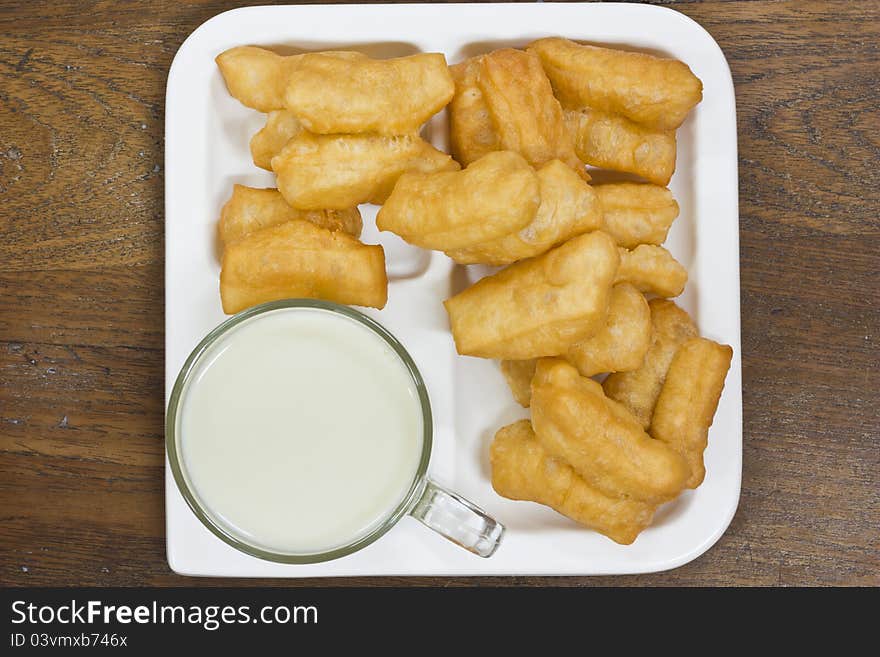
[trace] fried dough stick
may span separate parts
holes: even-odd
[[[224,51],[216,60],[230,93],[245,105],[263,112],[289,109],[308,131],[320,134],[355,133],[372,132],[384,135],[414,134],[423,123],[445,106],[453,96],[454,84],[443,55],[439,53],[423,53],[399,58],[378,60],[356,52],[318,52],[284,56],[259,48],[244,46]]]
[[[346,210],[320,210],[306,211],[296,209],[288,205],[276,189],[261,189],[235,184],[230,198],[222,208],[218,228],[221,241],[228,243],[241,239],[258,230],[297,219],[304,220],[332,231],[342,231],[359,238],[362,228],[362,219],[357,206]]]
[[[676,297],[682,293],[688,278],[687,270],[663,247],[651,245],[640,245],[631,251],[620,247],[620,266],[614,283],[630,283],[643,293],[650,293],[660,297]]]
[[[603,228],[603,213],[595,191],[570,168],[559,160],[552,160],[537,171],[540,191],[540,204],[534,218],[526,225],[516,232],[468,247],[445,251],[456,262],[463,264],[479,263],[493,265],[505,265],[525,258],[537,256],[577,235]]]
[[[521,154],[535,168],[555,159],[561,160],[588,181],[584,165],[576,155],[564,121],[561,107],[542,68],[540,60],[534,55],[520,50],[505,48],[467,60],[450,68],[456,83],[456,94],[450,107],[450,131],[453,153],[462,164],[468,164],[491,150],[512,150]]]
[[[629,182],[600,184],[593,186],[602,207],[604,223],[603,230],[613,237],[619,246],[629,249],[634,249],[642,244],[655,245],[659,246],[665,242],[669,229],[679,213],[679,206],[668,189],[657,185]]]
[[[250,142],[250,149],[253,161],[256,166],[271,171],[271,161],[274,156],[280,153],[289,140],[305,130],[297,118],[289,110],[277,110],[269,113],[265,126],[253,136]]]
[[[301,132],[288,141],[280,153],[271,159],[271,166],[277,176],[278,189],[292,207],[309,210],[330,209],[342,210],[364,203],[384,203],[401,174],[408,172],[424,172],[455,171],[460,167],[450,156],[439,151],[416,135],[407,135],[390,137],[366,134],[348,135],[316,135],[306,132]]]
[[[515,401],[522,406],[526,408],[530,406],[531,394],[531,383],[534,376],[538,359],[529,359],[527,360],[502,360],[500,364],[501,371],[511,391]]]
[[[532,424],[539,442],[550,455],[566,462],[590,484],[608,496],[640,500],[648,504],[659,504],[675,498],[682,490],[688,475],[688,467],[683,458],[666,444],[649,436],[625,408],[605,396],[600,385],[591,379],[581,376],[573,366],[560,359],[547,358],[538,362],[532,385]]]
[[[689,339],[697,336],[696,327],[688,314],[671,301],[662,299],[654,299],[649,302],[652,326],[651,343],[641,366],[635,370],[610,374],[603,383],[605,394],[610,398],[619,402],[629,410],[646,430],[649,427],[655,406],[672,360],[680,345]]]
[[[683,62],[646,54],[579,44],[563,38],[544,38],[531,43],[527,49],[538,56],[558,98],[564,108],[578,110],[586,107],[606,113],[620,114],[630,120],[655,130],[673,130],[679,127],[688,113],[702,98],[702,83]]]
[[[504,150],[499,134],[495,130],[484,94],[478,83],[480,64],[476,57],[449,67],[455,83],[455,93],[448,109],[450,144],[453,157],[464,166],[479,159],[491,151]]]
[[[230,95],[246,106],[266,113],[276,110],[284,109],[284,99],[286,84],[286,75],[290,60],[269,50],[251,46],[239,46],[225,51],[216,57],[215,61],[220,71]]]
[[[632,370],[640,367],[650,343],[652,329],[649,306],[643,295],[629,284],[618,284],[612,290],[605,326],[592,336],[569,347],[561,357],[576,367],[582,376],[592,376],[599,373]],[[530,387],[535,371],[537,360],[506,360],[501,362],[501,370],[517,402],[526,408],[530,405],[531,391]]]
[[[725,379],[732,357],[732,348],[703,338],[693,338],[683,343],[674,355],[656,403],[649,432],[653,437],[669,445],[684,457],[689,466],[690,474],[686,484],[687,488],[695,488],[701,484],[705,476],[703,455],[708,443],[708,431],[712,423],[723,388]]]
[[[532,221],[540,204],[539,178],[521,155],[511,151],[497,151],[488,154],[461,171],[424,174],[416,173],[403,175],[377,216],[378,230],[394,232],[411,244],[429,249],[448,250],[466,247],[520,230]]]
[[[573,238],[561,246],[535,258],[518,262],[495,274],[482,279],[474,285],[444,302],[458,353],[478,357],[519,360],[561,353],[569,345],[596,332],[605,322],[613,277],[617,269],[619,256],[611,238],[599,230]]]
[[[347,233],[325,229],[303,220],[293,220],[259,230],[237,241],[227,244],[224,250],[220,278],[220,290],[224,313],[233,314],[251,306],[271,300],[299,297],[316,298],[347,304],[383,308],[387,299],[387,281],[383,247],[363,244]]]
[[[602,112],[588,108],[578,110],[565,110],[565,119],[578,158],[587,164],[616,171],[633,173],[659,185],[667,185],[672,177],[676,162],[676,140],[674,130],[655,130],[645,127],[619,115]]]
[[[587,377],[606,372],[617,372],[633,370],[640,367],[649,348],[651,337],[651,327],[650,308],[644,296],[635,288],[628,284],[618,284],[613,287],[605,326],[594,335],[569,347],[562,357],[576,367],[582,376]]]
[[[642,530],[650,524],[655,507],[644,502],[627,498],[607,496],[589,484],[564,462],[550,457],[536,438],[528,420],[522,420],[502,428],[496,433],[490,449],[493,488],[504,497],[515,500],[533,501],[547,506],[583,525],[599,532],[620,544],[631,544]]]

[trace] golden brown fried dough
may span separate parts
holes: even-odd
[[[525,407],[529,407],[531,395],[531,382],[534,375],[537,362],[537,359],[530,359],[526,360],[503,360],[500,364],[501,370],[516,402]]]
[[[708,431],[712,423],[732,357],[732,348],[703,338],[693,338],[683,343],[676,352],[670,365],[654,409],[649,434],[667,444],[685,458],[691,472],[685,487],[696,488],[701,484],[705,476],[703,454],[708,442]]]
[[[420,126],[449,102],[454,92],[454,85],[443,54],[426,53],[392,59],[377,60],[356,52],[323,52],[299,54],[284,57],[260,48],[240,47],[223,52],[216,60],[230,93],[245,105],[264,112],[289,109],[309,131],[322,134],[374,132],[385,136],[417,132]]]
[[[286,72],[289,65],[286,58],[268,50],[251,46],[240,46],[225,51],[215,58],[230,94],[246,106],[266,113],[284,108],[284,96],[286,84]]]
[[[289,140],[304,130],[301,124],[292,113],[286,110],[277,110],[269,113],[265,126],[253,136],[250,142],[250,149],[255,166],[271,171],[271,159],[280,152]]]
[[[625,408],[606,398],[600,385],[591,379],[580,376],[575,368],[561,359],[539,359],[532,385],[532,424],[538,440],[550,456],[564,460],[589,484],[608,496],[640,500],[648,504],[658,504],[671,500],[681,492],[688,475],[687,464],[681,456],[661,441],[651,438]]]
[[[452,67],[458,99],[454,99],[450,109],[450,130],[453,152],[462,164],[468,164],[491,150],[511,150],[520,153],[536,169],[553,159],[561,160],[585,179],[589,179],[583,164],[576,155],[563,118],[562,110],[537,57],[520,50],[502,49],[466,61]]]
[[[688,113],[702,98],[702,83],[683,62],[644,54],[579,44],[562,38],[545,38],[534,42],[526,49],[538,56],[557,96],[564,108],[577,110],[587,107],[608,113],[617,113],[633,121],[658,130],[672,130],[679,127]]]
[[[449,68],[455,82],[455,93],[448,110],[451,149],[454,158],[465,166],[477,160],[492,151],[503,150],[499,136],[495,130],[483,92],[477,82],[481,66],[478,58],[472,58]]]
[[[619,257],[612,239],[600,230],[573,238],[561,246],[535,258],[518,262],[495,274],[484,278],[459,294],[445,301],[457,350],[459,354],[491,358],[521,360],[561,353],[571,344],[596,332],[605,323],[612,281],[618,265]]]
[[[293,208],[286,203],[280,193],[275,189],[258,189],[236,184],[233,188],[233,193],[222,209],[218,228],[221,241],[227,243],[241,239],[258,230],[297,219],[307,221],[332,231],[342,231],[359,238],[362,228],[362,218],[357,207],[346,210],[326,210],[306,211]]]
[[[581,375],[586,377],[605,372],[627,371],[639,368],[650,345],[652,329],[649,305],[642,294],[629,284],[618,284],[613,287],[605,326],[592,336],[569,347],[560,357],[576,367]],[[501,370],[517,402],[524,407],[529,407],[531,398],[531,382],[535,373],[537,359],[523,360],[505,360],[501,362]]]
[[[565,110],[565,121],[573,140],[575,152],[580,160],[596,167],[635,174],[659,185],[667,185],[674,171],[676,160],[676,141],[674,131],[657,131],[633,122],[622,116],[586,108],[577,111]]]
[[[322,299],[339,303],[383,308],[387,299],[387,282],[383,248],[379,246],[365,245],[346,233],[324,229],[306,221],[295,220],[257,231],[240,240],[227,244],[224,251],[220,279],[220,289],[224,312],[232,314],[254,305],[272,300],[301,297]]]
[[[615,372],[633,370],[640,367],[651,342],[651,316],[648,303],[640,292],[629,284],[617,284],[612,290],[607,318],[605,326],[592,336],[571,346],[564,354],[564,358],[578,369],[581,375],[587,377],[606,372]]]
[[[595,192],[574,171],[559,160],[552,160],[537,171],[540,188],[540,205],[533,220],[517,232],[464,248],[445,251],[456,262],[463,264],[482,263],[492,265],[505,265],[525,258],[537,256],[577,235],[602,228],[603,214]]]
[[[408,242],[427,249],[446,250],[464,247],[503,236],[521,229],[534,219],[541,199],[538,177],[522,156],[510,151],[496,151],[488,154],[459,172],[403,174],[377,216],[377,226],[380,230],[394,232]]]
[[[619,246],[633,250],[641,244],[660,245],[665,241],[669,229],[679,213],[679,206],[668,189],[656,185],[627,182],[598,185],[594,186],[602,207],[604,218],[604,231],[613,237]]]
[[[631,251],[620,247],[620,266],[614,283],[626,282],[631,284],[644,293],[649,293],[662,297],[676,297],[682,293],[688,278],[687,270],[663,247],[651,245],[640,245]]]
[[[318,135],[302,132],[291,139],[280,153],[271,159],[271,165],[277,176],[279,190],[290,205],[303,209],[346,209],[362,203],[384,203],[401,174],[410,171],[425,173],[456,170],[460,167],[450,156],[439,151],[416,135],[387,137],[375,135]]]
[[[620,544],[631,544],[642,530],[650,524],[655,507],[638,500],[607,496],[589,484],[564,462],[549,456],[536,438],[528,420],[523,420],[499,429],[490,447],[490,460],[492,471],[492,484],[497,493],[509,499],[531,501],[546,505],[577,522],[601,533]]]
[[[632,371],[615,373],[608,376],[603,383],[605,394],[610,398],[619,402],[633,414],[645,429],[649,428],[656,403],[675,352],[683,342],[697,335],[696,327],[687,313],[670,301],[662,299],[654,299],[649,302],[652,327],[651,343],[640,368]]]
[[[348,57],[340,58],[338,52],[300,54],[288,73],[284,98],[285,106],[297,116],[308,130],[319,134],[373,132],[385,135],[416,133],[422,124],[449,103],[454,93],[454,84],[443,53],[423,53],[391,59],[377,60],[358,53],[348,53]]]

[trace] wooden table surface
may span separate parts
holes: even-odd
[[[165,82],[170,62],[183,39],[203,21],[238,2],[157,0],[150,2],[3,2],[0,6],[0,232],[0,585],[68,585],[317,584],[321,581],[196,580],[173,575],[165,560],[163,465],[163,143]],[[880,5],[877,1],[754,1],[668,2],[705,26],[721,45],[732,67],[738,103],[744,424],[744,467],[740,507],[726,535],[704,556],[672,572],[632,577],[570,578],[341,579],[327,584],[879,585],[880,472],[878,349],[880,222]]]

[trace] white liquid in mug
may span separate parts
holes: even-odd
[[[217,523],[244,542],[269,551],[290,554],[320,553],[344,546],[364,536],[390,516],[407,495],[416,476],[423,446],[423,417],[416,387],[403,361],[381,337],[357,321],[340,314],[313,308],[292,308],[272,311],[255,317],[230,330],[205,352],[182,397],[178,425],[179,452],[193,493]]]

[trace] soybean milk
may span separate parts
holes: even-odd
[[[423,445],[423,417],[416,387],[403,361],[381,337],[354,319],[321,309],[291,307],[255,316],[229,331],[205,353],[184,392],[178,422],[180,452],[191,489],[216,522],[245,542],[270,551],[292,554],[317,553],[343,546],[365,535],[386,519],[405,498],[416,476]]]

